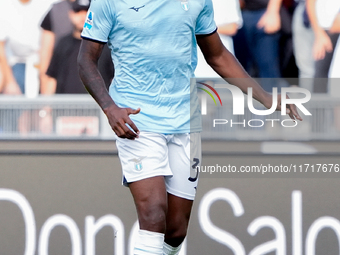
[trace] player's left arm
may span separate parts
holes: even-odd
[[[238,61],[224,46],[221,41],[219,36],[216,32],[209,35],[196,35],[197,42],[208,64],[222,77],[231,84],[232,84],[238,87],[245,93],[247,93],[248,87],[251,87],[253,91],[253,97],[260,102],[267,108],[271,108],[272,104],[272,96],[261,87],[255,80],[251,78]],[[302,120],[298,113],[295,105],[287,105],[287,112],[292,119]],[[278,103],[277,110],[281,110],[281,97],[279,94],[278,99]]]

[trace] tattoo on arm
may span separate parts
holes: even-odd
[[[79,53],[78,60],[79,75],[84,85],[87,90],[103,110],[108,107],[114,104],[112,99],[109,94],[104,81],[98,69],[98,60],[102,52],[104,44],[96,42],[89,40],[83,40],[81,46]]]

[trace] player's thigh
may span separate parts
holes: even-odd
[[[128,184],[138,210],[143,211],[147,211],[155,207],[163,207],[165,212],[167,208],[167,194],[164,180],[164,176],[157,176],[155,177],[151,177],[138,181]]]
[[[197,188],[198,181],[198,177],[197,166],[199,166],[201,162],[201,137],[200,133],[193,133],[189,134],[178,134],[174,135],[172,139],[168,143],[168,148],[169,162],[173,177],[165,177],[167,192],[175,196],[189,200],[194,200]]]
[[[168,203],[167,224],[167,228],[171,230],[176,229],[184,228],[186,233],[186,229],[188,225],[192,208],[193,202],[193,200],[191,200],[179,197],[168,193]]]
[[[127,186],[130,183],[156,176],[167,176],[172,175],[168,159],[168,149],[166,140],[164,135],[150,132],[144,132],[142,131],[137,139],[133,140],[118,138],[117,139],[116,143],[122,168],[123,178],[123,184]]]
[[[166,228],[167,202],[167,194],[166,190],[163,176],[156,176],[154,177],[148,178],[138,181],[130,183],[129,186],[132,196],[133,196],[137,212],[140,228],[145,230],[157,232],[164,233]]]
[[[182,243],[186,236],[192,207],[194,201],[178,197],[168,193],[168,212],[166,218],[165,242],[174,247],[178,246]]]

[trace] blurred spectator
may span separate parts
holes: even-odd
[[[297,0],[298,4],[294,12],[292,25],[293,37],[293,46],[296,63],[298,67],[299,71],[299,85],[302,87],[312,91],[313,82],[312,79],[314,77],[315,69],[314,59],[312,53],[313,50],[314,34],[310,24],[306,10],[306,5],[305,0]]]
[[[329,76],[330,80],[329,84],[330,88],[329,87],[329,92],[332,96],[339,97],[340,97],[340,45],[340,40],[339,38],[336,46],[334,52],[332,63],[330,69]],[[340,33],[340,9],[339,12],[334,20],[332,27],[329,31],[336,33]],[[340,130],[340,118],[338,118],[338,124],[337,126]],[[340,110],[338,107],[338,116],[340,116]]]
[[[253,68],[255,68],[257,76],[261,78],[281,78],[279,45],[280,39],[281,19],[280,12],[282,0],[242,0],[243,2],[242,6],[244,6],[242,10],[243,24],[241,31],[244,35],[244,39],[246,44],[245,47],[248,52],[249,56],[246,56],[247,63],[242,62],[249,73],[254,74]],[[269,81],[263,80],[261,83],[264,89],[271,92],[273,87],[277,87],[273,82],[274,80]]]
[[[0,31],[0,64],[1,72],[4,77],[4,84],[3,93],[8,94],[21,94],[25,93],[25,88],[31,86],[26,93],[37,94],[37,88],[34,82],[35,74],[37,75],[36,65],[38,64],[38,56],[40,41],[40,32],[39,25],[43,16],[51,5],[56,0],[12,0],[8,1],[0,1],[0,10],[2,10],[0,17],[1,30]],[[24,84],[31,81],[31,84]],[[8,54],[7,49],[11,52]]]
[[[329,85],[329,94],[333,97],[335,97],[340,98],[340,39],[338,39],[337,45],[335,49],[333,59],[330,70],[329,76],[330,80]],[[335,106],[334,113],[334,119],[335,125],[338,131],[340,131],[340,106],[338,105],[339,106]],[[331,29],[340,34],[340,14],[338,14],[336,19],[334,23],[334,27]]]
[[[241,12],[239,2],[238,0],[213,0],[214,17],[218,30],[221,40],[225,47],[234,55],[234,50],[232,38],[231,36],[235,35],[237,31],[242,25],[243,21],[242,20]],[[195,71],[195,76],[208,78],[209,77],[220,77],[206,62],[202,53],[200,49],[198,49],[198,60],[197,67]]]
[[[89,0],[77,0],[72,3],[72,10],[68,13],[73,26],[73,32],[62,38],[60,40],[56,46],[49,66],[47,71],[48,79],[43,94],[52,94],[56,93],[61,94],[76,94],[87,93],[87,92],[80,79],[78,74],[77,63],[77,58],[81,42],[81,38],[80,36],[86,17],[87,11],[89,7]],[[99,67],[104,80],[108,87],[112,80],[114,71],[110,53],[106,45],[103,51],[103,53],[99,61]]]
[[[69,17],[69,11],[72,9],[70,4],[74,0],[63,0],[55,4],[54,4],[43,20],[41,24],[42,32],[41,40],[40,59],[39,69],[40,75],[40,87],[41,93],[45,94],[48,78],[46,72],[50,63],[55,46],[56,46],[61,38],[71,33],[73,29],[73,26]]]
[[[336,45],[339,36],[338,32],[334,31],[333,24],[339,11],[340,7],[340,0],[307,0],[307,8],[309,19],[315,35],[315,39],[313,49],[313,55],[315,60],[314,91],[316,93],[326,93],[328,89],[328,78],[329,71],[333,56],[333,50]]]
[[[293,47],[293,39],[292,24],[293,16],[296,5],[295,0],[282,0],[282,6],[280,10],[281,23],[280,36],[280,43],[279,47],[280,55],[280,63],[281,77],[288,78],[297,78],[299,74],[298,68],[296,64]],[[287,81],[294,85],[298,84],[298,79],[288,79]]]
[[[12,70],[12,69],[8,62],[5,47],[5,41],[0,41],[0,68],[3,78],[2,77],[1,93],[8,94],[16,94],[14,95],[22,94],[24,89],[23,78],[19,77],[16,77],[22,81],[21,88],[22,86],[22,91],[20,88],[16,79],[13,74],[14,70]],[[24,73],[20,76],[24,77]],[[1,40],[1,36],[0,34],[0,38]]]
[[[2,91],[4,86],[4,79],[3,75],[1,71],[1,67],[0,70],[0,95]]]
[[[60,94],[82,94],[87,93],[78,75],[77,62],[77,58],[81,42],[80,36],[86,17],[87,11],[89,7],[89,0],[77,0],[72,2],[70,10],[66,11],[72,27],[71,31],[65,36],[65,35],[58,40],[56,34],[52,35],[55,37],[56,42],[51,60],[47,72],[45,87],[41,89],[41,93],[45,95]],[[52,109],[50,106],[46,105],[38,111],[27,111],[19,118],[19,132],[23,135],[28,134],[37,130],[45,135],[53,133],[55,130],[55,123],[58,117],[64,114],[57,109]],[[114,70],[109,49],[105,46],[99,62],[101,73],[107,85],[109,85],[113,77]],[[52,14],[53,8],[61,7],[57,4],[51,9],[50,14]],[[44,22],[46,23],[46,17]]]

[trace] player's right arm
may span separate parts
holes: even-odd
[[[134,110],[130,108],[121,108],[116,105],[109,94],[104,81],[98,69],[98,61],[103,49],[104,43],[102,43],[91,40],[83,39],[78,56],[78,62],[79,74],[82,81],[87,90],[96,101],[105,113],[112,128],[118,137],[132,139],[138,138],[139,130],[129,117],[130,114],[138,114],[141,109]],[[132,132],[126,125],[127,123],[133,130]]]

